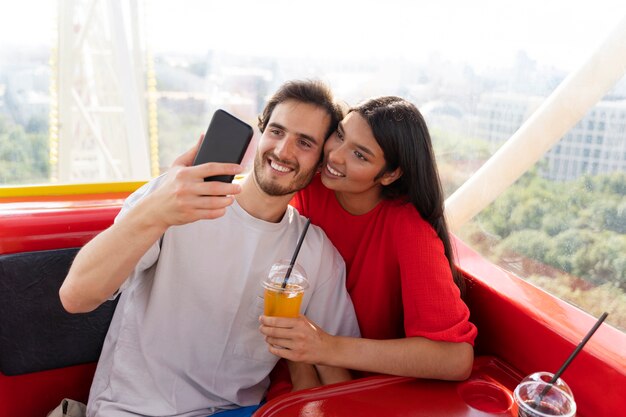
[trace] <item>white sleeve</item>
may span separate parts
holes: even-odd
[[[113,299],[130,286],[136,276],[141,275],[137,273],[147,269],[154,265],[159,258],[160,250],[160,239],[151,245],[146,252],[140,259],[134,270],[110,299]],[[161,175],[145,184],[134,192],[125,200],[121,210],[115,218],[114,222],[118,221],[126,215],[136,204],[157,188],[161,183],[165,175]],[[119,248],[119,250],[124,250],[124,248]]]
[[[305,315],[329,334],[354,337],[361,337],[353,305],[346,288],[345,279],[346,273],[345,264],[339,253],[326,238],[323,245],[320,268],[320,282],[315,289],[305,311]]]

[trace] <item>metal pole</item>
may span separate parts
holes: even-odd
[[[446,200],[446,216],[450,230],[456,231],[493,201],[535,163],[573,127],[586,113],[599,100],[621,79],[626,71],[626,16],[620,22],[607,38],[581,67],[570,74],[533,114],[493,156],[467,181]]]

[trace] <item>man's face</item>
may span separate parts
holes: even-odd
[[[307,103],[303,103],[293,100],[289,100],[279,104],[274,108],[264,132],[260,139],[254,162],[254,174],[257,184],[267,195],[280,196],[291,194],[305,187],[311,180],[315,173],[319,163],[325,137],[330,121],[330,117],[324,109]]]

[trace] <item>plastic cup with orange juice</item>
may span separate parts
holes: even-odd
[[[268,277],[263,281],[264,293],[264,314],[268,316],[285,317],[298,317],[300,313],[300,309],[304,292],[308,287],[308,282],[301,268],[297,264],[292,268],[290,275],[285,286],[285,277],[289,267],[289,261],[275,263],[271,268]]]

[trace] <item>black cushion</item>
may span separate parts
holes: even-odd
[[[6,375],[16,375],[97,361],[114,311],[117,300],[106,302],[93,312],[82,314],[69,314],[63,308],[59,298],[58,291],[79,248],[72,248],[3,255],[0,255],[0,372]]]

